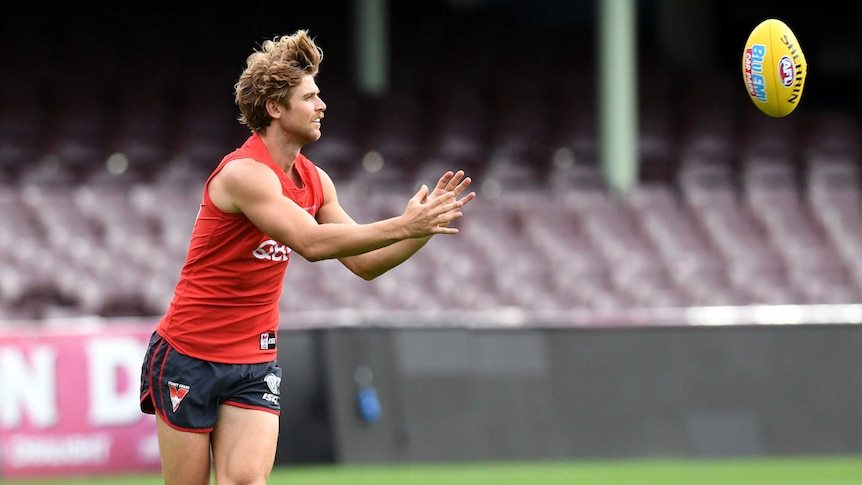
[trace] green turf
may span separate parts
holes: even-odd
[[[540,485],[791,485],[862,485],[862,457],[836,457],[832,458],[793,458],[762,460],[611,461],[577,463],[573,462],[409,465],[371,466],[281,467],[274,470],[268,485]],[[3,485],[153,485],[161,483],[158,476],[95,477],[3,482]]]

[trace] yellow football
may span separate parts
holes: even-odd
[[[804,55],[794,34],[786,24],[779,19],[769,18],[757,25],[750,34],[744,48],[742,63],[743,78],[748,95],[757,107],[766,114],[773,117],[784,117],[794,111],[800,102],[807,73],[807,65]]]

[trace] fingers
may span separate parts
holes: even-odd
[[[463,201],[454,201],[451,203],[440,207],[440,211],[436,216],[435,226],[447,226],[452,222],[463,217],[463,213],[460,209],[463,205]]]
[[[456,189],[463,181],[465,174],[464,170],[459,170],[456,172],[448,171],[442,175],[437,184],[436,189],[439,190],[452,191]]]
[[[458,199],[455,191],[447,191],[435,197],[431,197],[430,201],[433,207],[437,208],[439,214],[453,213],[474,199],[476,196],[476,192],[471,192]],[[445,223],[447,223],[462,216],[461,212],[459,211],[456,216]]]
[[[433,191],[430,191],[426,185],[422,185],[419,191],[414,195],[413,199],[426,206],[426,210],[431,211],[427,215],[431,217],[432,226],[426,229],[431,234],[459,234],[459,228],[450,227],[450,223],[461,218],[463,214],[460,209],[476,197],[476,192],[470,192],[463,195],[472,182],[471,178],[466,176],[463,170],[448,171],[440,177]]]
[[[454,235],[459,233],[458,228],[447,226],[437,226],[430,232],[435,235],[439,234],[448,235]]]
[[[411,198],[420,202],[424,202],[427,198],[429,191],[428,186],[424,184],[423,184],[417,192],[417,193]]]
[[[462,181],[453,189],[453,193],[457,196],[459,196],[471,185],[472,179],[468,177]]]
[[[462,170],[458,170],[447,180],[446,189],[451,191],[456,189],[462,184],[465,179],[465,172]]]
[[[420,199],[424,204],[429,202],[437,206],[449,203],[452,201],[456,201],[456,194],[451,191],[446,191],[436,195],[432,194],[428,197],[426,193],[425,201]]]
[[[455,175],[452,171],[448,171],[444,173],[438,181],[436,188],[438,190],[449,190],[449,185]]]
[[[458,234],[459,232],[458,228],[452,227],[449,225],[451,222],[461,218],[463,214],[459,211],[446,213],[437,218],[440,222],[431,228],[431,234]]]
[[[474,199],[476,197],[476,193],[475,192],[471,192],[458,200],[462,201],[462,204],[466,204],[470,201]]]
[[[463,170],[459,170],[454,173],[449,172],[441,178],[437,186],[437,190],[454,192],[458,197],[471,185],[472,181],[471,177],[466,177]]]

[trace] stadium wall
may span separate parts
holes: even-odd
[[[856,416],[862,405],[862,326],[854,324],[598,327],[510,327],[402,325],[334,322],[314,322],[314,328],[281,330],[279,360],[283,368],[281,434],[277,456],[278,463],[355,463],[535,459],[763,456],[774,455],[859,454],[862,450],[862,423]],[[0,328],[0,475],[4,478],[87,475],[158,470],[154,420],[140,413],[137,402],[140,362],[154,322],[80,322]],[[380,420],[367,405],[364,420],[358,405],[359,390],[371,385],[380,401]]]
[[[310,413],[307,417],[285,415],[283,419],[312,428],[309,433],[282,432],[289,448],[292,435],[305,442],[316,431],[329,430],[332,460],[351,463],[532,459],[765,456],[770,455],[853,454],[862,452],[862,422],[856,418],[862,404],[862,328],[857,325],[754,326],[585,329],[347,328],[294,332],[279,339],[286,346],[305,347],[301,354],[325,384],[319,390],[310,375],[299,378],[307,381],[306,397],[292,395],[290,367],[284,382],[285,404],[294,399]],[[382,411],[379,422],[363,421],[357,407],[357,369],[370,368]],[[321,353],[321,359],[311,358],[312,348]],[[293,359],[292,350],[286,350],[282,358]]]

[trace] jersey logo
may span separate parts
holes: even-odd
[[[267,239],[260,244],[257,248],[252,251],[252,255],[256,258],[262,260],[268,260],[277,262],[288,261],[291,252],[290,248],[271,239]]]
[[[276,349],[277,345],[277,337],[275,332],[265,332],[260,334],[260,350],[271,350]]]
[[[169,380],[168,384],[173,411],[176,412],[182,400],[188,393],[190,389],[190,386],[170,381]]]

